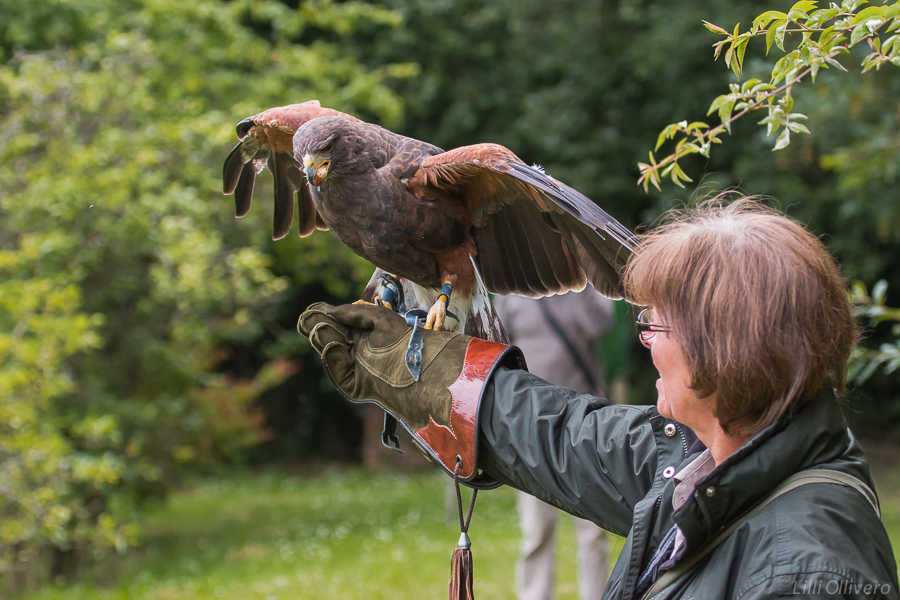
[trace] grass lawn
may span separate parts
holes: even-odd
[[[21,597],[26,600],[269,600],[318,598],[411,600],[446,597],[450,558],[459,534],[457,517],[448,511],[449,480],[434,470],[409,474],[364,472],[356,469],[331,469],[298,476],[271,471],[235,474],[220,480],[205,480],[173,496],[167,504],[149,515],[149,534],[143,547],[99,567],[91,582],[47,587]],[[476,597],[513,600],[514,565],[519,537],[513,490],[502,488],[479,494],[470,532],[473,544]],[[900,465],[882,461],[874,466],[886,526],[896,549],[900,547]],[[557,597],[561,600],[576,600],[574,537],[570,519],[563,519],[558,537]],[[615,539],[614,554],[621,548],[621,539]]]

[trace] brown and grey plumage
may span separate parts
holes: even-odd
[[[274,239],[287,235],[293,218],[293,194],[297,192],[300,236],[331,228],[343,243],[378,266],[363,297],[370,300],[385,291],[384,271],[400,276],[408,307],[429,307],[437,302],[439,318],[447,302],[440,297],[442,283],[453,283],[457,291],[449,300],[449,309],[461,318],[457,331],[503,342],[505,335],[488,299],[488,292],[540,296],[582,288],[588,281],[607,296],[617,297],[622,293],[618,274],[633,247],[632,234],[586,197],[518,159],[510,150],[494,144],[480,144],[443,152],[440,148],[364,123],[350,115],[324,107],[315,100],[271,109],[242,120],[236,128],[240,141],[227,158],[223,170],[223,191],[235,194],[236,217],[249,212],[256,175],[269,165],[275,181]],[[308,153],[308,165],[301,164]]]
[[[518,159],[511,151],[497,144],[477,144],[445,152],[436,146],[399,135],[376,125],[332,117],[319,117],[301,126],[294,136],[294,158],[306,171],[312,203],[324,223],[351,249],[384,270],[436,291],[449,282],[463,298],[470,297],[481,277],[488,291],[499,294],[515,293],[535,297],[582,289],[589,281],[600,293],[616,299],[622,295],[620,272],[634,247],[633,234],[588,198]]]
[[[299,235],[304,238],[316,229],[328,229],[323,221],[318,219],[300,166],[293,158],[292,138],[295,132],[306,122],[316,117],[333,116],[352,121],[360,121],[354,116],[332,109],[322,107],[316,99],[305,102],[270,109],[242,120],[236,127],[236,132],[240,140],[226,159],[223,170],[223,190],[225,195],[235,193],[235,213],[238,218],[245,216],[250,209],[256,176],[268,165],[274,177],[275,205],[273,219],[273,239],[281,239],[289,232],[294,215],[293,203],[294,193],[298,196]]]

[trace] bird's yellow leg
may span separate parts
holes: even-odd
[[[429,310],[424,327],[425,329],[442,330],[446,319],[450,296],[452,292],[452,284],[449,276],[445,276],[443,280],[443,285],[440,293],[437,299]]]
[[[369,302],[361,299],[353,303],[388,308],[395,311],[399,310],[404,306],[403,297],[403,293],[401,280],[395,276],[384,273],[378,277],[386,283],[380,295],[374,295],[373,302]]]
[[[369,302],[361,299],[353,302],[353,304],[359,304],[373,306],[379,306],[388,308],[392,308],[390,304],[384,300],[377,296],[373,298],[374,302]]]

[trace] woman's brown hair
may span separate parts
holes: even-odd
[[[692,379],[691,387],[702,399],[716,394],[715,415],[725,432],[752,435],[778,420],[781,416],[809,401],[828,383],[839,395],[844,393],[848,357],[860,336],[852,314],[847,287],[836,262],[820,241],[800,223],[768,207],[759,198],[743,197],[730,202],[722,195],[686,211],[642,237],[638,251],[630,258],[625,275],[626,296],[637,305],[652,306],[665,317],[687,360]]]

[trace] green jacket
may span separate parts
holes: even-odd
[[[684,506],[674,511],[672,475],[699,455],[703,448],[691,431],[659,415],[655,407],[617,405],[551,385],[524,371],[499,368],[486,385],[478,413],[479,467],[499,481],[528,492],[571,513],[584,517],[627,539],[613,571],[604,599],[635,599],[637,583],[665,534],[677,523],[684,535],[685,549],[679,560],[686,560],[721,529],[769,494],[782,480],[801,470],[814,467],[837,470],[854,476],[873,487],[865,454],[845,424],[835,400],[822,398],[794,415],[761,432],[699,482]],[[755,514],[689,572],[656,597],[693,599],[820,598],[898,598],[897,567],[887,534],[875,511],[858,491],[841,485],[810,484],[788,492]]]

